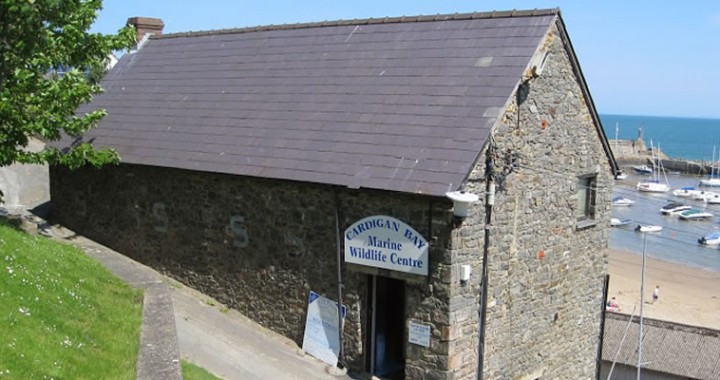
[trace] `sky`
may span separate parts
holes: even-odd
[[[600,114],[691,117],[720,119],[720,99],[716,96],[720,90],[720,50],[720,0],[560,0],[550,1],[504,0],[374,0],[352,1],[330,0],[269,0],[259,1],[237,0],[105,0],[91,32],[114,33],[131,17],[140,16],[160,18],[165,22],[164,32],[168,33],[331,20],[391,17],[491,11],[559,8],[596,107]]]

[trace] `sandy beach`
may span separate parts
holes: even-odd
[[[720,330],[720,272],[708,271],[650,258],[648,254],[646,261],[643,313],[645,317],[716,329]],[[632,314],[639,315],[642,265],[642,256],[634,253],[610,248],[609,261],[609,270],[610,278],[608,298],[615,297],[621,308],[621,313]],[[659,284],[659,300],[652,304],[652,291]]]

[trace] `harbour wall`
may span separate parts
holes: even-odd
[[[706,161],[695,161],[672,158],[669,157],[657,148],[648,148],[642,139],[630,140],[611,140],[609,142],[616,160],[621,167],[646,164],[652,166],[654,157],[662,161],[662,166],[668,171],[680,172],[689,174],[706,175],[712,172],[713,163]]]

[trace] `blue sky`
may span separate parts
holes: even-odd
[[[602,114],[616,114],[720,118],[720,72],[717,66],[720,62],[720,1],[702,0],[645,0],[625,1],[613,0],[593,1],[571,0],[500,1],[480,0],[370,0],[358,1],[322,0],[267,0],[263,1],[219,0],[194,1],[186,0],[104,0],[104,7],[92,28],[93,32],[114,33],[131,17],[139,16],[163,18],[166,33],[316,21],[393,16],[455,13],[559,7],[598,111]]]

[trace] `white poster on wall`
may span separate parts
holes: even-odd
[[[408,338],[409,342],[418,345],[426,347],[430,347],[431,326],[417,323],[411,321],[409,324]]]
[[[337,365],[340,348],[340,332],[338,322],[338,310],[337,303],[316,293],[311,290],[309,298],[308,308],[302,349],[307,353],[333,366]],[[344,322],[346,309],[344,305],[342,307],[342,317]]]
[[[428,275],[428,244],[424,237],[407,224],[395,218],[381,215],[376,215],[359,220],[348,227],[344,232],[345,246],[344,256],[345,262],[403,272],[421,275]]]

